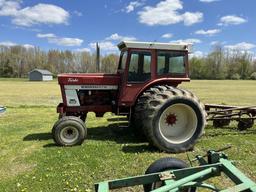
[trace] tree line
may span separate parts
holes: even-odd
[[[239,50],[224,49],[222,46],[217,45],[213,49],[209,54],[203,57],[192,57],[190,60],[190,75],[192,79],[232,79],[236,80],[241,79],[252,79],[256,80],[256,61],[253,56],[255,56],[251,52]]]
[[[37,47],[31,48],[26,48],[22,46],[14,46],[8,47],[4,46],[0,46],[0,77],[27,77],[29,72],[35,69],[47,69],[56,75],[60,73],[92,73],[96,72],[96,57],[95,53],[85,52],[78,52],[55,50],[44,51]],[[202,57],[198,57],[194,56],[190,58],[190,77],[193,79],[256,79],[256,60],[253,59],[253,55],[249,52],[238,50],[229,50],[225,49],[220,46],[215,46],[211,52],[207,55]],[[113,54],[109,54],[107,55],[101,56],[101,67],[100,72],[109,73],[114,73],[116,72],[119,55]]]
[[[95,53],[83,52],[78,52],[55,50],[44,51],[37,47],[31,48],[26,48],[22,46],[10,46],[12,47],[0,46],[0,77],[17,77],[19,78],[28,76],[28,73],[34,69],[45,69],[51,72],[56,75],[62,73],[92,73],[96,72],[96,57]],[[110,73],[115,73],[117,66],[118,56],[114,54],[108,54],[110,55],[101,56],[101,72]]]

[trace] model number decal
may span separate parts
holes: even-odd
[[[65,89],[68,90],[74,90],[78,89],[81,90],[117,90],[118,88],[118,86],[114,85],[65,85]]]
[[[109,89],[114,87],[116,86],[104,85],[82,85],[81,88],[84,89],[90,88],[95,89]]]

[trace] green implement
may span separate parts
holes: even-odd
[[[184,168],[177,166],[184,161],[172,158],[168,159],[172,161],[172,166],[166,166],[167,169],[163,169],[163,161],[167,165],[168,158],[164,158],[164,161],[158,160],[149,167],[150,169],[157,167],[157,163],[162,166],[160,170],[165,170],[164,171],[152,173],[139,176],[125,178],[123,179],[114,180],[102,182],[95,184],[95,192],[108,192],[113,189],[117,189],[125,187],[130,187],[134,186],[143,185],[145,192],[176,192],[180,191],[193,192],[200,188],[205,188],[212,191],[231,192],[240,192],[245,191],[252,192],[256,192],[256,183],[243,174],[227,157],[227,155],[220,150],[217,151],[209,150],[206,155],[202,156],[196,156],[195,160],[199,161],[199,166]],[[225,189],[220,189],[213,185],[205,183],[205,181],[211,178],[221,176],[221,174],[224,174],[235,184]]]

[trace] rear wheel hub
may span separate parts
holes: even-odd
[[[171,113],[170,114],[166,116],[166,124],[173,126],[175,123],[176,125],[177,118],[175,114]]]
[[[172,143],[177,144],[183,143],[190,139],[194,134],[196,130],[197,126],[197,117],[195,111],[188,105],[181,103],[177,103],[172,105],[171,105],[164,110],[160,116],[159,123],[159,129],[161,134],[167,141]]]

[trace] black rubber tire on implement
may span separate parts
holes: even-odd
[[[228,126],[230,124],[231,120],[227,119],[217,119],[213,120],[213,126],[216,128],[225,127],[223,126]]]
[[[188,166],[185,162],[179,159],[169,157],[165,157],[157,160],[150,165],[146,171],[145,174],[149,174],[166,171],[170,170],[174,170],[181,169],[189,167]],[[149,192],[162,186],[163,186],[163,184],[160,180],[160,182],[149,184],[147,184],[143,186],[144,190],[144,192]],[[187,192],[194,192],[197,190],[193,188],[194,189],[189,188],[191,189],[185,189],[182,191]]]
[[[243,119],[245,120],[240,120],[238,123],[238,130],[241,131],[247,130],[248,128],[252,128],[254,124],[254,120],[252,119]]]
[[[199,137],[203,134],[206,121],[206,113],[204,109],[204,106],[195,95],[190,92],[186,90],[175,88],[170,86],[166,86],[158,85],[144,92],[142,96],[138,100],[137,105],[135,108],[135,114],[139,114],[143,127],[144,132],[149,142],[160,150],[168,152],[174,152],[174,153],[187,151],[192,149]],[[182,116],[188,118],[177,121],[181,125],[183,120],[186,124],[181,126],[183,127],[175,130],[173,126],[168,124],[168,128],[164,128],[159,125],[163,125],[163,114],[171,108],[176,110],[175,106],[179,108],[180,114],[180,120]],[[178,137],[171,135],[175,132],[181,132],[182,128],[185,132],[179,133],[180,140]],[[169,134],[168,138],[162,132]],[[193,120],[193,123],[188,121]],[[193,126],[190,124],[194,123]],[[179,117],[176,116],[178,120]]]
[[[87,130],[84,123],[79,117],[71,116],[64,116],[56,122],[52,129],[52,135],[54,140],[57,145],[62,146],[68,146],[81,145],[85,139],[87,135]],[[73,138],[72,139],[72,134],[75,137]],[[71,138],[70,136],[71,134]]]

